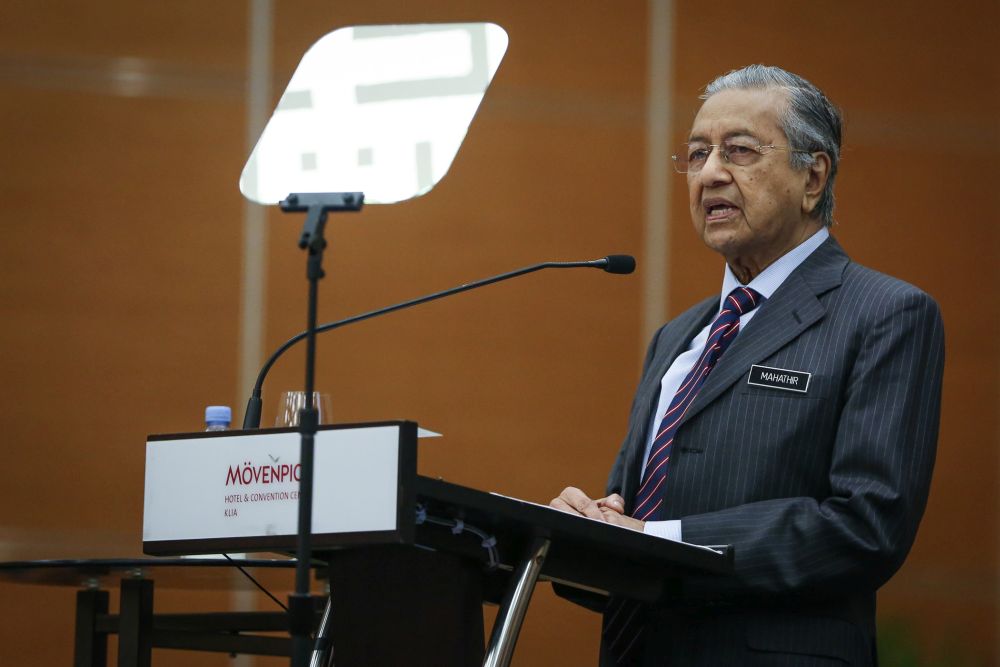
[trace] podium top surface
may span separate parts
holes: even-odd
[[[206,431],[154,433],[147,434],[147,442],[193,439],[214,438],[230,438],[236,436],[257,436],[270,434],[291,433],[300,433],[300,429],[297,425],[286,427],[265,427],[253,429],[239,429],[235,428],[222,431]],[[351,423],[321,424],[317,426],[317,431],[346,431],[387,426],[392,427],[401,427],[405,425],[410,425],[419,432],[420,437],[429,436],[435,436],[439,434],[419,428],[416,422],[405,420],[379,420],[381,421]]]
[[[466,522],[501,537],[523,541],[534,536],[550,538],[556,551],[577,546],[589,552],[605,552],[620,560],[633,561],[637,563],[718,573],[730,572],[732,568],[732,550],[727,546],[706,547],[654,537],[634,530],[571,514],[535,503],[494,493],[490,493],[423,476],[416,476],[416,500],[425,504],[429,513],[439,509],[446,512],[449,507]]]

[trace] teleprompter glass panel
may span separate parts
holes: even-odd
[[[492,23],[365,26],[340,28],[319,39],[304,55],[241,174],[240,188],[245,197],[262,204],[275,204],[291,193],[364,191],[366,203],[392,203],[419,196],[430,190],[447,172],[507,48],[507,33]]]

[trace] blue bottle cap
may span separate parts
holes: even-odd
[[[207,406],[205,410],[205,420],[206,424],[217,423],[221,423],[230,424],[232,417],[232,409],[228,406]]]

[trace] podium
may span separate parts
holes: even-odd
[[[408,421],[322,426],[316,436],[313,557],[328,563],[331,592],[329,624],[323,638],[332,640],[338,667],[379,664],[500,666],[509,664],[535,584],[540,580],[559,584],[595,601],[612,593],[652,603],[674,596],[686,575],[730,572],[733,555],[731,548],[699,546],[665,540],[518,499],[473,489],[416,474],[417,424]],[[294,549],[297,432],[290,428],[152,436],[148,437],[143,551],[150,555],[260,551],[288,552]],[[485,650],[481,603],[495,602],[501,606]]]

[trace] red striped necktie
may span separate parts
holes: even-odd
[[[708,339],[700,356],[676,392],[660,422],[646,462],[630,516],[643,521],[657,521],[663,518],[663,488],[670,465],[670,456],[675,435],[679,425],[714,366],[738,333],[740,317],[758,306],[764,300],[760,294],[750,288],[739,287],[728,295],[719,314],[710,327]],[[612,597],[605,613],[603,632],[606,648],[622,665],[628,665],[634,657],[644,625],[644,615],[642,605],[624,598]]]

